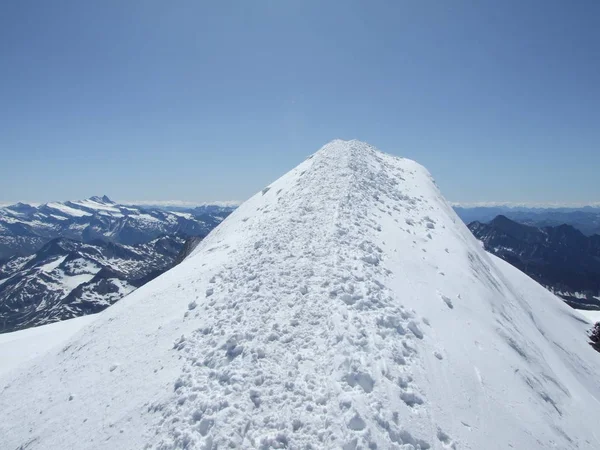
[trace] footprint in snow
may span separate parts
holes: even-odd
[[[438,440],[441,442],[444,448],[455,449],[457,448],[456,443],[451,439],[449,435],[444,432],[439,428],[438,427],[437,436]]]
[[[413,321],[412,320],[408,323],[408,327],[411,332],[419,339],[423,339],[424,336],[422,332],[419,328],[417,324]]]
[[[417,405],[422,405],[424,402],[422,398],[415,393],[410,391],[406,391],[401,393],[400,397],[408,407],[414,408]]]
[[[448,307],[448,308],[452,309],[454,308],[452,300],[448,297],[440,293],[439,294],[441,298],[446,304]]]

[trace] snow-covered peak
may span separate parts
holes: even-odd
[[[88,199],[88,200],[96,203],[105,204],[115,204],[115,202],[111,200],[108,196],[104,195],[102,196],[93,196]]]
[[[354,139],[350,140],[334,139],[310,156],[309,159],[315,156],[323,158],[331,156],[335,156],[339,157],[346,156],[356,159],[375,157],[377,155],[383,155],[385,154],[375,147],[365,142]],[[413,165],[418,163],[412,161]],[[420,167],[425,170],[421,165]]]
[[[486,254],[440,193],[427,171],[415,162],[386,155],[359,141],[334,141],[244,203],[215,229],[184,262],[108,309],[62,348],[0,379],[0,407],[7,419],[0,423],[0,432],[6,448],[212,449],[225,448],[457,449],[462,448],[592,449],[600,446],[595,430],[600,410],[600,359],[586,342],[588,323],[551,294],[512,267]]]

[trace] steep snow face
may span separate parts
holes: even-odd
[[[58,352],[53,352],[0,379],[0,408],[7,418],[0,422],[0,448],[51,448],[170,449],[253,448],[434,449],[465,448],[590,449],[600,447],[596,427],[600,409],[600,357],[586,342],[587,323],[554,296],[509,265],[487,255],[440,194],[427,171],[414,162],[386,155],[359,141],[334,141],[247,201],[206,238],[183,263],[112,306]]]

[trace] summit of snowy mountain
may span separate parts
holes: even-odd
[[[103,204],[115,204],[108,196],[104,195],[102,196],[93,196],[88,199],[90,201]]]
[[[338,140],[329,144],[245,202],[204,239],[182,263],[110,307],[61,347],[0,377],[0,408],[6,416],[0,423],[0,448],[54,448],[133,449],[299,448],[392,449],[527,448],[594,449],[600,446],[596,430],[600,409],[600,357],[586,342],[587,321],[538,284],[505,262],[487,254],[443,198],[428,172],[416,162],[387,155],[364,143]]]

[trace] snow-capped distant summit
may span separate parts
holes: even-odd
[[[7,208],[17,212],[30,212],[36,209],[35,208],[35,207],[31,205],[26,203],[19,202],[17,203],[12,205],[8,205]]]
[[[596,430],[600,409],[600,359],[586,341],[587,322],[538,284],[504,262],[487,254],[441,195],[426,169],[412,161],[389,156],[360,141],[333,141],[240,206],[178,266],[112,306],[64,346],[0,378],[0,408],[6,416],[0,423],[1,448],[209,449],[228,448],[457,449],[461,448],[594,449],[600,445]]]
[[[98,196],[93,196],[88,199],[90,201],[103,204],[115,204],[108,196],[104,195],[102,197]]]

